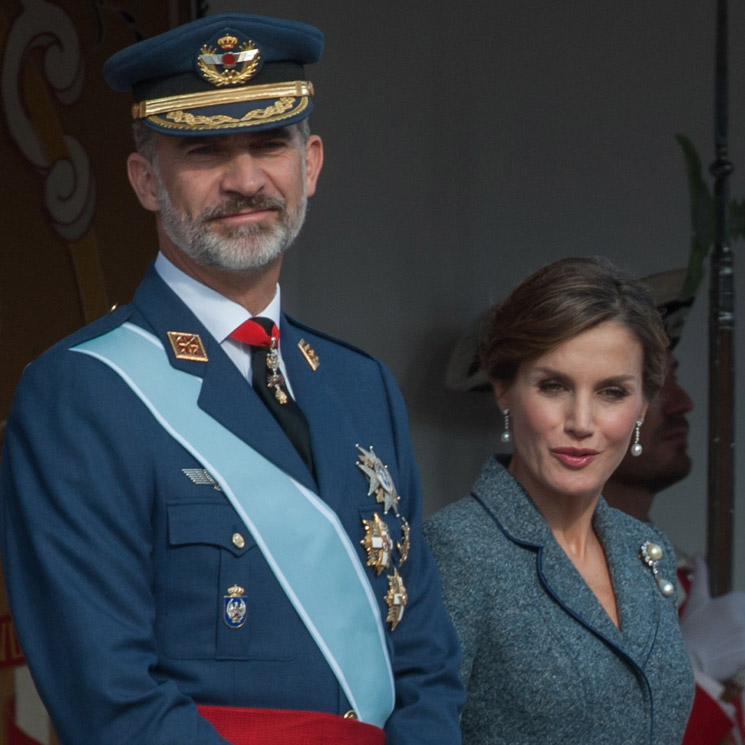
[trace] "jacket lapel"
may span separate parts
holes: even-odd
[[[537,557],[539,574],[545,587],[572,616],[586,627],[615,645],[620,647],[623,643],[622,635],[596,597],[560,546],[551,535],[546,541]]]
[[[536,556],[536,569],[539,580],[547,591],[563,609],[583,625],[618,648],[624,648],[624,634],[614,624],[594,594],[555,539],[548,525],[530,498],[503,466],[493,461],[492,468],[483,475],[474,487],[476,495],[484,495],[484,500],[497,517],[502,529],[511,540],[533,550]],[[493,503],[487,495],[499,495],[498,503]],[[607,556],[609,565],[615,560],[616,556]],[[612,575],[615,591],[618,596],[615,579]],[[624,586],[624,597],[629,589]],[[625,618],[620,615],[622,627]]]
[[[334,374],[333,359],[320,359],[320,366],[314,372],[298,345],[302,337],[297,328],[283,316],[281,327],[282,354],[294,395],[308,422],[318,485],[324,499],[332,508],[342,510],[344,506],[339,500],[347,501],[348,488],[347,474],[359,475],[354,465],[357,458],[355,431],[335,388],[331,383]],[[348,456],[348,460],[340,460],[340,456]]]
[[[646,659],[656,636],[661,617],[661,595],[651,570],[640,558],[641,545],[646,541],[660,543],[652,528],[641,523],[634,523],[631,530],[625,517],[612,509],[601,498],[594,520],[594,525],[605,551],[611,574],[620,620],[620,625],[627,651],[638,661]],[[665,577],[672,581],[674,577]]]

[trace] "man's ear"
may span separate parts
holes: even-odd
[[[160,203],[157,194],[157,188],[152,163],[140,153],[133,153],[128,157],[127,164],[127,171],[130,183],[142,206],[147,210],[155,212],[160,211]]]
[[[321,138],[317,135],[310,135],[305,147],[305,175],[306,195],[309,197],[315,193],[317,181],[322,168],[324,156],[323,151],[323,144]]]

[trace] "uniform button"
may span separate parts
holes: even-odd
[[[348,710],[343,716],[344,719],[352,719],[356,720],[358,719],[357,715],[354,710]]]
[[[232,537],[232,542],[234,546],[240,549],[244,548],[245,544],[245,540],[240,533],[234,533]]]

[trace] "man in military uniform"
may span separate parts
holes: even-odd
[[[458,679],[458,645],[440,599],[439,578],[421,535],[420,489],[401,396],[385,366],[358,349],[313,330],[282,314],[278,280],[284,253],[299,231],[323,163],[322,141],[308,129],[313,90],[303,67],[321,57],[322,34],[305,24],[237,13],[201,19],[125,49],[106,62],[105,75],[114,89],[133,92],[137,150],[128,160],[129,179],[143,207],[155,213],[160,251],[130,303],[58,344],[27,368],[19,386],[5,437],[2,476],[2,559],[14,618],[28,662],[62,743],[235,743],[459,743],[458,713],[464,696]]]

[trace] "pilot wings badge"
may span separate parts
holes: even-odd
[[[205,44],[200,50],[197,60],[197,65],[200,73],[204,79],[218,87],[244,84],[257,74],[261,61],[260,50],[252,40],[247,40],[239,46],[239,40],[237,36],[227,33],[217,41],[217,47]]]

